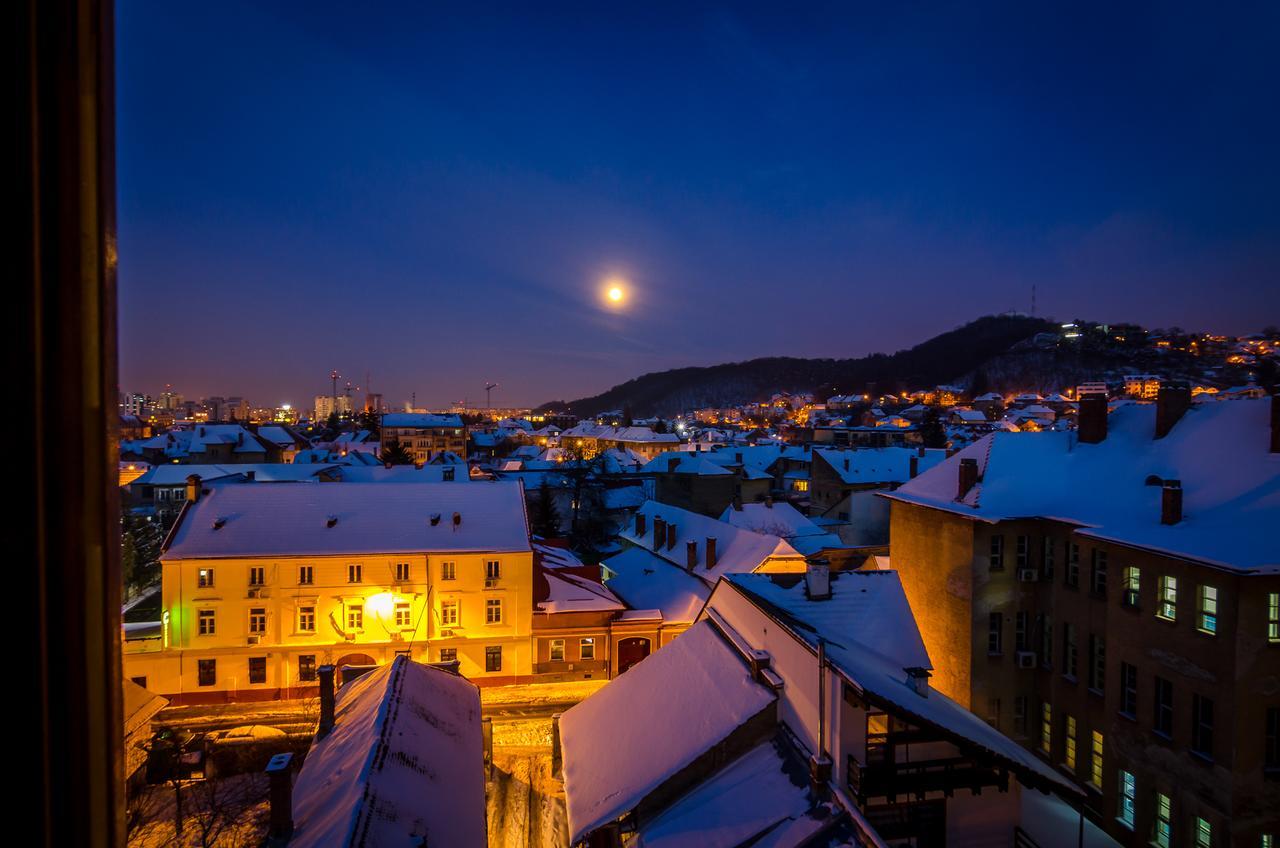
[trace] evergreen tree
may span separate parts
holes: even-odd
[[[921,425],[921,433],[925,448],[946,448],[947,436],[938,410],[934,407],[930,407],[926,413]]]
[[[532,533],[545,539],[558,538],[561,534],[561,519],[554,500],[554,495],[545,476],[532,499],[530,514],[530,523]]]
[[[406,447],[397,440],[393,439],[384,446],[379,457],[383,463],[389,463],[393,465],[410,465],[414,463],[413,458]]]

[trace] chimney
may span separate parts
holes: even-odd
[[[691,572],[696,568],[698,560],[697,544],[696,540],[691,539],[686,541],[687,557],[686,566],[687,570]]]
[[[1280,394],[1272,395],[1271,404],[1270,429],[1270,453],[1280,453]]]
[[[978,467],[976,458],[962,458],[959,465],[957,500],[963,499],[978,481]]]
[[[717,562],[717,537],[706,537],[705,543],[706,545],[706,567],[709,571],[714,568]]]
[[[331,665],[323,665],[317,669],[320,687],[320,717],[317,735],[322,738],[331,731],[335,723],[335,667]]]
[[[442,470],[442,481],[447,482],[452,482],[455,478],[455,469],[452,467],[447,467]]]
[[[914,479],[919,473],[919,455],[911,455],[909,458],[909,479]]]
[[[667,550],[673,549],[677,540],[677,528],[674,523],[668,522],[666,528],[666,546]]]
[[[634,519],[635,517],[634,533],[637,538],[643,538],[646,533],[646,515],[639,511],[635,513]]]
[[[743,508],[741,496],[742,495],[738,494],[733,497],[732,506],[735,511],[742,511]]]
[[[387,461],[389,462],[384,462],[384,468],[390,470],[393,466],[392,462]]]
[[[201,494],[201,476],[196,474],[187,475],[186,482],[186,500],[191,503],[195,503],[199,501]]]
[[[680,463],[680,458],[676,457],[670,457],[668,460],[668,473],[675,474]]]
[[[1165,525],[1176,525],[1182,520],[1183,504],[1183,496],[1180,480],[1164,480],[1162,487],[1161,512],[1161,523]]]
[[[269,806],[268,845],[285,845],[293,834],[294,827],[292,816],[292,753],[287,752],[274,755],[269,761],[265,770],[269,780]]]
[[[773,506],[773,499],[771,495],[765,497],[764,505],[771,510]]]
[[[1190,390],[1185,384],[1163,384],[1159,386],[1156,403],[1156,425],[1155,438],[1160,439],[1167,435],[1190,407]]]
[[[249,470],[245,472],[246,481],[250,482],[254,482],[256,479],[256,470]]]
[[[921,458],[926,457],[926,449],[924,445],[920,445],[917,449],[917,456]]]
[[[926,669],[921,667],[909,667],[905,669],[907,676],[907,684],[914,692],[922,697],[928,697],[930,672]]]
[[[813,601],[830,599],[831,595],[830,583],[829,562],[824,559],[806,561],[805,583],[808,599]]]
[[[1107,433],[1107,423],[1108,401],[1106,394],[1099,392],[1082,395],[1079,400],[1079,409],[1077,421],[1078,439],[1080,443],[1093,444],[1100,443],[1105,440]]]
[[[843,458],[843,468],[845,472],[849,471],[850,466],[850,462],[847,456]]]
[[[655,515],[654,522],[654,537],[653,550],[656,552],[661,550],[665,544],[666,538],[666,522],[660,517]]]

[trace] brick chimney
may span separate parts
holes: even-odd
[[[269,798],[268,845],[285,845],[295,830],[292,815],[292,753],[287,752],[274,755],[269,761],[265,770],[269,780]]]
[[[256,470],[249,470],[245,472],[246,481],[250,482],[256,482]]]
[[[646,522],[646,515],[642,512],[637,512],[634,517],[635,519],[635,536],[638,538],[643,538],[647,531]]]
[[[909,479],[914,479],[919,473],[919,455],[911,455],[909,458]]]
[[[667,540],[666,545],[667,550],[673,549],[677,540],[677,528],[674,523],[668,522],[666,528],[666,536]]]
[[[717,537],[706,537],[705,543],[706,545],[706,567],[709,571],[714,568],[717,562]]]
[[[654,521],[654,535],[653,550],[656,552],[662,549],[666,540],[666,522],[659,516],[655,516]]]
[[[698,560],[697,544],[696,540],[686,540],[686,547],[687,553],[686,566],[687,570],[691,572],[696,568]]]
[[[1104,393],[1098,392],[1082,395],[1079,400],[1079,409],[1077,421],[1078,439],[1080,443],[1095,444],[1105,440],[1107,433],[1108,398]]]
[[[331,665],[324,665],[317,668],[320,694],[320,717],[317,735],[322,738],[332,730],[335,724],[335,667]]]
[[[1167,435],[1190,407],[1190,390],[1185,384],[1161,384],[1158,390],[1156,405],[1156,423],[1155,438],[1160,439]]]
[[[1270,453],[1280,453],[1280,394],[1272,395],[1271,404],[1270,427]]]
[[[1161,523],[1165,525],[1177,525],[1183,518],[1183,494],[1179,480],[1164,480],[1162,487],[1161,512]]]
[[[978,481],[978,467],[976,458],[964,458],[960,460],[958,475],[958,487],[956,500],[963,499]]]
[[[201,477],[197,474],[192,474],[187,476],[186,481],[186,500],[191,503],[195,503],[199,501],[201,494]]]

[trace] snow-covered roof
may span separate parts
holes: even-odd
[[[950,412],[951,415],[961,421],[973,423],[984,423],[988,420],[986,414],[979,410],[954,408]]]
[[[775,693],[753,680],[749,668],[708,622],[699,623],[563,714],[560,725],[570,844],[631,810],[667,780],[724,739],[744,723],[774,703]]]
[[[480,696],[476,686],[460,676],[398,656],[393,662],[368,673],[342,688],[337,697],[334,729],[314,742],[293,788],[294,833],[289,844],[298,848],[318,846],[439,845],[480,848],[486,844],[485,776]]]
[[[345,451],[323,448],[311,448],[298,451],[294,458],[293,463],[298,465],[325,464],[359,466],[373,466],[382,464],[376,455],[367,449],[358,449],[354,448]]]
[[[632,547],[604,560],[602,564],[615,575],[606,581],[607,587],[631,608],[658,610],[667,623],[693,622],[710,594],[708,584],[642,548]]]
[[[801,553],[807,556],[828,548],[845,547],[837,535],[822,529],[788,502],[742,504],[740,508],[728,507],[719,519],[736,527],[785,539]]]
[[[648,427],[620,427],[584,422],[561,432],[561,438],[588,438],[608,441],[631,442],[652,442],[677,444],[680,440],[678,435],[670,433],[657,433]]]
[[[460,416],[452,414],[406,413],[385,413],[382,418],[382,428],[419,428],[423,429],[440,428],[462,428],[464,424]]]
[[[280,447],[290,447],[295,444],[295,440],[292,434],[284,427],[277,425],[263,425],[258,427],[256,435],[260,438]]]
[[[826,461],[845,485],[868,485],[888,483],[901,483],[910,479],[911,456],[917,457],[917,472],[921,473],[943,461],[947,455],[944,449],[925,449],[922,456],[920,449],[903,447],[872,448],[815,450],[813,455]]]
[[[157,465],[134,480],[132,485],[175,486],[184,485],[188,476],[197,475],[206,483],[247,474],[252,472],[257,482],[291,482],[316,480],[318,474],[336,466],[312,465],[296,466],[292,464],[272,463],[244,463],[240,464],[167,464]]]
[[[1229,568],[1280,573],[1280,547],[1275,543],[1274,528],[1280,525],[1280,454],[1268,453],[1269,399],[1193,405],[1165,438],[1154,440],[1155,405],[1125,404],[1108,417],[1108,436],[1099,444],[1080,443],[1075,432],[993,433],[886,496],[988,521],[1035,517],[1051,518],[1079,524],[1081,535],[1145,548]],[[1182,481],[1183,519],[1175,525],[1161,524],[1161,485],[1147,485],[1150,478]],[[968,457],[978,460],[979,481],[962,500],[956,500],[959,463]]]
[[[618,612],[626,609],[626,604],[599,581],[600,567],[587,566],[571,551],[563,547],[535,542],[533,546],[536,566],[534,589],[534,611],[550,614],[573,612]]]
[[[347,554],[451,552],[514,552],[530,550],[522,486],[517,482],[496,482],[461,486],[449,483],[386,485],[378,483],[344,483],[301,486],[238,485],[214,487],[195,503],[187,505],[174,528],[162,559],[279,556],[321,556]]]
[[[791,544],[776,536],[756,533],[719,520],[653,500],[645,503],[637,512],[645,515],[646,533],[637,537],[634,521],[624,526],[619,535],[624,539],[650,551],[681,569],[687,565],[686,541],[698,542],[699,565],[693,570],[696,576],[713,585],[721,574],[754,571],[770,559],[802,561],[803,557]],[[670,548],[664,544],[659,551],[654,549],[656,518],[660,518],[676,531],[676,544]],[[709,569],[705,567],[706,541],[710,537],[717,539],[716,565]]]
[[[934,726],[996,755],[1015,767],[1078,794],[1079,788],[1042,760],[936,689],[923,696],[911,687],[906,669],[932,667],[896,571],[855,571],[830,573],[831,598],[811,601],[806,593],[804,575],[759,574],[726,576],[726,582],[746,594],[796,637],[816,650],[819,637],[826,642],[826,659],[850,681],[874,699],[902,710],[920,722]]]
[[[466,470],[452,465],[427,464],[420,467],[412,465],[393,465],[390,469],[381,464],[368,466],[341,466],[337,472],[343,482],[403,483],[469,482],[470,477]],[[451,472],[453,476],[451,481],[446,481],[445,476]]]
[[[671,451],[660,454],[642,467],[641,473],[672,473],[705,476],[727,476],[733,473],[722,465],[710,460],[703,452],[683,451]]]

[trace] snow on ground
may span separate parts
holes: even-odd
[[[608,681],[604,679],[516,685],[496,687],[485,687],[480,689],[482,706],[486,708],[506,704],[531,705],[553,703],[576,703],[586,698],[604,686]]]
[[[183,828],[181,837],[176,837],[174,827],[176,800],[173,785],[145,786],[129,803],[128,848],[186,848],[190,846],[218,845],[237,846],[259,845],[266,834],[269,811],[267,776],[258,772],[206,781],[186,781],[182,789]]]

